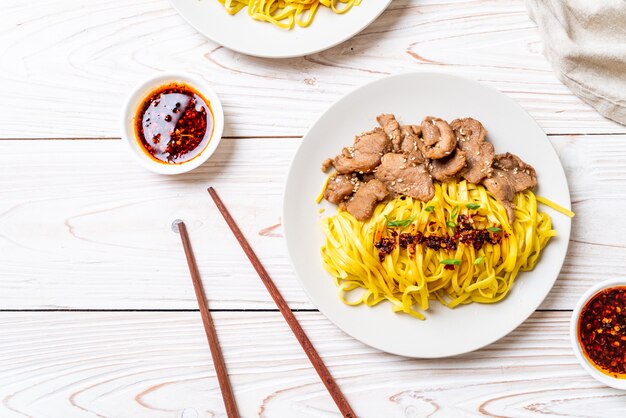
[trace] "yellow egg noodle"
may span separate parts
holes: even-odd
[[[555,234],[549,215],[537,211],[537,198],[530,190],[515,195],[515,221],[510,226],[505,207],[482,186],[462,181],[435,183],[435,197],[427,203],[406,197],[379,204],[371,218],[364,222],[359,221],[346,211],[339,211],[336,215],[323,219],[322,224],[326,240],[322,248],[323,264],[338,286],[341,299],[348,305],[365,304],[372,307],[385,300],[390,301],[393,312],[404,312],[422,320],[431,301],[437,301],[451,308],[472,302],[493,303],[505,297],[511,288],[518,272],[532,270],[538,261],[541,251]],[[449,223],[458,215],[471,215],[476,229],[500,230],[504,237],[498,244],[485,244],[477,252],[472,244],[466,245],[459,242],[456,250],[444,249],[434,250],[422,244],[417,244],[414,255],[410,255],[408,249],[398,245],[381,261],[375,243],[382,236],[390,236],[392,230],[401,233],[421,233],[425,236],[455,234]],[[391,227],[387,223],[398,219],[403,226]],[[454,269],[445,268],[450,261],[454,261]]]
[[[247,6],[249,16],[256,20],[268,22],[285,29],[292,29],[296,23],[299,27],[308,27],[311,23],[320,5],[328,8],[338,14],[342,14],[361,3],[361,0],[218,0],[229,14],[234,15]]]
[[[567,216],[571,218],[575,217],[575,213],[563,207],[548,199],[544,197],[538,196],[536,196],[536,200],[540,203],[541,203]]]

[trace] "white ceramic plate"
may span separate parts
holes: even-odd
[[[571,224],[570,219],[545,207],[540,208],[549,212],[558,235],[545,249],[534,271],[520,273],[512,290],[505,300],[496,304],[470,304],[452,310],[433,302],[424,321],[392,312],[389,303],[382,303],[373,308],[345,306],[340,300],[332,278],[322,267],[320,250],[324,240],[319,219],[337,212],[331,204],[323,203],[326,210],[322,215],[314,201],[326,178],[319,168],[325,158],[338,154],[342,147],[351,144],[355,135],[377,126],[375,118],[379,113],[394,113],[401,123],[416,123],[429,114],[449,120],[467,116],[480,120],[489,132],[488,136],[498,153],[510,151],[534,166],[538,174],[539,186],[535,192],[569,208],[570,204],[568,185],[559,159],[545,134],[532,118],[515,102],[498,91],[473,81],[455,76],[432,73],[411,73],[387,77],[359,88],[338,101],[319,118],[305,136],[293,160],[287,179],[284,200],[284,229],[289,253],[297,275],[309,296],[318,309],[344,331],[360,341],[386,352],[412,357],[431,358],[452,356],[481,348],[508,334],[524,321],[542,302],[552,287],[559,273],[567,251]]]
[[[363,0],[361,4],[341,15],[337,14],[321,6],[310,27],[304,28],[296,27],[290,31],[279,28],[274,25],[254,20],[248,16],[246,8],[234,16],[227,14],[221,4],[216,0],[169,0],[176,10],[197,30],[212,40],[230,49],[249,55],[271,58],[279,58],[296,57],[314,53],[330,48],[350,38],[361,31],[379,16],[391,2],[391,0]]]

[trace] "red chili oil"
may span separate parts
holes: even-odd
[[[626,286],[604,289],[593,296],[584,306],[578,319],[578,339],[584,354],[593,366],[603,373],[616,378],[626,379]]]
[[[395,230],[391,232],[391,237],[382,237],[373,244],[379,250],[379,258],[382,262],[386,256],[390,254],[397,244],[400,248],[408,250],[410,258],[413,258],[416,253],[416,245],[422,245],[435,251],[444,250],[456,251],[459,243],[474,247],[476,251],[480,250],[486,244],[498,245],[503,238],[507,238],[508,234],[502,231],[498,232],[491,232],[486,229],[475,229],[473,217],[462,214],[457,216],[457,223],[452,236],[445,234],[439,235],[435,234],[431,235],[425,235],[419,231],[403,233],[398,234]],[[454,271],[455,265],[447,265],[443,268]]]
[[[213,131],[214,124],[212,110],[209,102],[198,91],[186,84],[178,82],[164,85],[152,91],[142,102],[138,109],[135,119],[135,127],[137,138],[148,155],[158,162],[169,164],[180,164],[191,160],[201,154],[210,141]]]

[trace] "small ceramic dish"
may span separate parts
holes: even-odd
[[[626,279],[610,279],[600,282],[592,287],[581,297],[573,311],[570,323],[570,333],[571,343],[577,359],[582,366],[593,378],[606,385],[617,389],[626,390],[626,379],[614,377],[600,371],[585,354],[579,338],[579,319],[583,310],[589,301],[593,299],[598,293],[604,290],[619,287],[626,287]]]
[[[218,96],[208,84],[199,76],[187,73],[164,72],[153,76],[138,84],[128,96],[122,109],[121,122],[121,134],[123,139],[128,145],[135,159],[145,168],[156,173],[170,175],[185,173],[198,167],[208,160],[215,151],[221,139],[224,125],[224,116],[222,106]],[[138,137],[136,126],[136,118],[144,101],[156,90],[170,84],[179,84],[189,86],[198,93],[207,101],[212,114],[213,126],[211,135],[204,149],[188,161],[177,163],[169,163],[157,160],[150,155]]]

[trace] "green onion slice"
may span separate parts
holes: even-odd
[[[440,264],[449,265],[459,265],[461,264],[461,260],[457,259],[445,259],[440,261]]]
[[[451,219],[452,221],[456,220],[456,219],[458,215],[459,210],[459,206],[457,204],[453,209],[451,215]]]
[[[416,216],[412,216],[414,217],[407,219],[394,220],[390,221],[388,220],[387,225],[389,227],[405,227],[411,224],[416,218]],[[384,216],[388,219],[387,216],[386,215]]]

